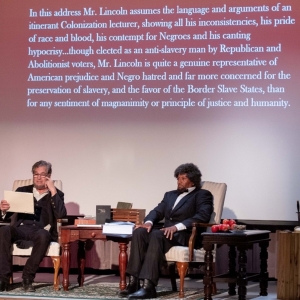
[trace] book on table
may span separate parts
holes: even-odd
[[[131,235],[133,231],[135,224],[131,222],[112,222],[110,223],[105,223],[103,226],[103,234],[112,234],[116,235],[120,234],[122,235],[126,234]]]
[[[134,203],[122,202],[118,202],[117,205],[116,209],[131,209],[133,204]]]

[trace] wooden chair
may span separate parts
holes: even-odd
[[[51,242],[45,255],[51,257],[52,263],[53,261],[54,273],[54,288],[55,290],[59,290],[60,283],[59,276],[59,272],[61,259],[60,256],[61,252],[60,239],[60,227],[62,223],[66,221],[65,219],[58,219],[57,222],[57,228],[59,237],[58,238],[58,242]],[[12,246],[12,255],[15,256],[31,256],[32,246],[30,248],[26,249],[21,249],[17,247],[15,243]],[[28,179],[26,180],[15,180],[13,184],[13,188],[14,192],[18,187],[34,184],[33,183],[32,179]],[[62,190],[62,184],[61,180],[54,180],[54,184],[58,189]],[[10,282],[12,283],[12,276]]]
[[[198,223],[193,224],[192,233],[190,238],[188,247],[180,246],[175,246],[170,249],[166,254],[166,258],[167,262],[172,262],[169,267],[172,287],[173,291],[177,291],[175,276],[175,262],[177,267],[177,268],[180,279],[180,284],[179,297],[182,298],[184,297],[184,278],[186,275],[190,264],[195,263],[199,264],[200,263],[204,264],[204,258],[205,252],[203,248],[199,249],[195,249],[195,243],[197,235],[197,228],[202,227],[207,227],[207,231],[210,231],[210,227],[214,224],[220,224],[227,187],[226,183],[218,183],[206,181],[202,184],[202,188],[207,190],[211,192],[213,196],[214,206],[214,210],[211,216],[210,222],[208,224]],[[215,250],[213,253],[215,260]],[[216,289],[215,285],[214,287],[215,291]]]

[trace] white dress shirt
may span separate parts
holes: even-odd
[[[195,189],[195,187],[192,187],[188,188],[188,191],[183,193],[178,196],[176,200],[172,209],[173,210],[182,198],[191,192]],[[186,228],[185,224],[179,223],[174,226],[176,227],[178,231],[185,230]]]

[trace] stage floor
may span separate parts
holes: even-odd
[[[119,284],[119,277],[116,273],[109,271],[98,271],[96,272],[88,272],[85,276],[85,283],[88,284]],[[249,282],[247,290],[247,299],[264,300],[273,300],[277,299],[276,292],[276,281],[269,281],[269,285],[268,290],[269,295],[265,297],[259,296],[259,282]],[[191,277],[186,277],[185,284],[185,288],[189,288],[194,289],[203,288],[202,278],[199,278],[199,276],[195,276]],[[47,270],[43,271],[37,273],[36,277],[35,282],[52,283],[53,281],[53,274]],[[225,300],[238,299],[238,296],[231,296],[230,298],[226,292],[213,297],[214,300]],[[159,279],[159,286],[169,287],[171,286],[170,279],[165,276]],[[14,271],[14,284],[22,281],[22,271]],[[24,294],[24,298],[16,297],[11,297],[7,295],[2,296],[0,292],[0,300],[9,299],[13,299],[17,300],[26,299],[26,294]],[[77,274],[71,271],[70,278],[70,284],[77,284]],[[228,286],[224,283],[218,283],[217,288],[226,290]],[[32,297],[29,299],[46,299],[44,295],[44,297]],[[178,280],[178,287],[179,285],[179,278]]]

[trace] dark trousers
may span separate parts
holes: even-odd
[[[166,262],[165,258],[165,254],[172,246],[176,246],[180,244],[174,239],[170,240],[165,237],[163,231],[155,229],[148,233],[145,228],[137,228],[133,233],[131,245],[130,256],[126,272],[131,275],[132,275],[141,279],[150,279],[156,286],[158,283],[160,271]]]
[[[47,250],[51,240],[51,236],[48,231],[45,230],[32,225],[22,225],[18,227],[6,226],[0,226],[0,279],[4,281],[8,282],[11,275],[12,261],[12,252],[11,247],[12,243],[18,240],[29,240],[33,242],[33,247],[31,255],[24,266],[22,279],[29,279],[31,282],[34,279],[40,263],[43,259]]]

